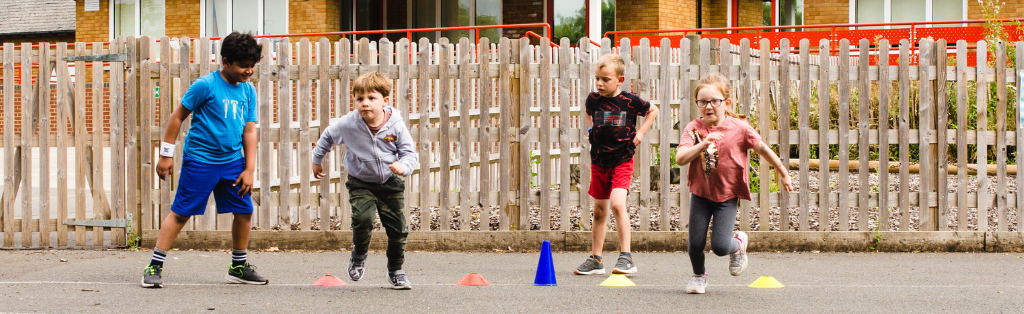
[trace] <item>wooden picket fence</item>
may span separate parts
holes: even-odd
[[[624,38],[616,48],[605,38],[597,49],[584,37],[577,46],[563,38],[556,49],[545,37],[535,46],[528,39],[471,42],[426,41],[293,41],[262,39],[263,58],[251,80],[258,90],[259,136],[254,225],[261,230],[348,230],[350,218],[340,146],[324,161],[331,176],[319,181],[311,176],[311,152],[322,126],[352,110],[349,83],[363,72],[382,71],[395,81],[390,103],[402,113],[417,144],[420,166],[406,181],[406,212],[412,230],[590,230],[589,139],[581,115],[586,95],[594,90],[593,63],[604,54],[617,53],[627,61],[624,87],[662,109],[657,121],[637,149],[635,175],[641,183],[629,193],[628,204],[640,219],[632,222],[634,230],[685,230],[690,196],[686,183],[687,165],[673,171],[673,153],[682,127],[694,118],[693,89],[695,81],[713,71],[725,73],[733,82],[734,110],[743,113],[786,163],[793,162],[795,192],[754,193],[752,201],[741,201],[738,229],[767,231],[932,230],[1020,230],[1011,220],[1024,195],[1008,189],[1007,148],[1022,156],[1021,132],[1007,129],[1009,120],[1019,130],[1023,124],[1020,107],[1006,101],[1008,87],[1021,86],[1019,77],[1006,63],[1006,45],[1000,42],[991,56],[981,41],[976,51],[980,66],[967,68],[967,42],[956,42],[956,60],[947,60],[947,43],[922,39],[911,56],[912,43],[860,42],[855,57],[845,39],[835,48],[825,39],[814,50],[806,39],[793,47],[784,39],[778,52],[752,50],[747,40],[739,42],[682,39],[674,50],[667,38],[653,46],[645,39],[635,44]],[[218,41],[143,37],[104,43],[40,46],[5,44],[2,51],[4,180],[2,207],[3,247],[51,246],[55,236],[56,246],[125,245],[125,228],[66,226],[64,221],[131,219],[130,230],[157,230],[173,199],[177,181],[155,179],[154,167],[164,122],[192,81],[220,67]],[[229,214],[198,216],[185,230],[231,230]],[[126,53],[126,62],[65,62],[63,57]],[[829,150],[837,149],[838,171],[811,172],[813,148],[822,167],[829,164]],[[994,118],[971,105],[969,87],[976,89],[976,105],[985,109],[993,82],[997,106]],[[776,184],[767,163],[761,162],[756,183],[765,190]],[[889,60],[890,55],[900,55],[900,66],[872,66],[870,59]],[[810,188],[812,175],[823,188],[834,178],[839,192]],[[187,122],[178,140],[175,164],[180,166]],[[944,188],[953,165],[959,186],[954,190]],[[1017,69],[1024,69],[1023,43],[1017,43]],[[917,148],[919,162],[911,164],[910,149]],[[879,164],[898,171],[898,176],[877,169]],[[49,168],[51,153],[56,156],[56,174]],[[898,160],[888,160],[891,148],[899,151]],[[968,191],[968,179],[977,181],[977,190]],[[946,162],[952,146],[957,162]],[[76,178],[74,190],[69,190],[68,176]],[[988,129],[988,119],[996,119],[996,129]],[[670,181],[677,170],[681,184]],[[16,119],[16,96],[22,106]],[[53,68],[55,84],[46,79]]]

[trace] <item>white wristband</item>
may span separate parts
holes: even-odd
[[[161,145],[160,152],[160,156],[167,157],[174,157],[175,145],[170,143],[162,142]]]

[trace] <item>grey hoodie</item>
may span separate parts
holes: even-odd
[[[405,176],[409,176],[418,164],[418,156],[415,150],[415,145],[408,129],[398,110],[392,107],[384,107],[383,110],[391,111],[391,117],[375,136],[358,112],[353,110],[329,126],[322,134],[313,152],[313,164],[322,164],[324,156],[332,150],[332,146],[346,144],[347,148],[344,159],[344,164],[350,175],[364,182],[383,184],[394,174],[388,166],[397,160],[405,167]]]

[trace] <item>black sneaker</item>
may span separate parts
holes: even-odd
[[[148,265],[144,270],[141,283],[141,286],[147,288],[162,288],[162,266],[158,266]]]
[[[353,281],[357,281],[361,279],[364,275],[365,263],[365,259],[358,259],[354,257],[350,259],[350,263],[348,267],[348,273],[350,277]]]
[[[407,278],[405,271],[400,269],[393,272],[388,272],[388,278],[391,284],[393,289],[398,290],[408,290],[412,289],[411,284]]]
[[[630,253],[622,252],[619,256],[616,264],[613,270],[613,274],[633,274],[637,272],[637,268]]]
[[[255,267],[246,262],[244,265],[232,266],[229,269],[228,273],[225,278],[228,282],[233,283],[242,284],[265,285],[270,281],[256,273]]]

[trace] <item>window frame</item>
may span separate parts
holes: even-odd
[[[259,0],[257,8],[257,23],[259,26],[255,35],[259,36],[266,34],[265,27],[265,3],[263,0]],[[206,11],[207,5],[210,0],[200,0],[200,12],[199,16],[200,30],[200,37],[207,37],[206,20]],[[229,26],[230,31],[234,31],[233,22],[233,15],[234,1],[246,1],[244,0],[228,0],[227,8],[228,12],[226,19],[226,22]],[[284,16],[289,17],[290,11],[290,0],[283,0],[286,1]],[[287,31],[290,26],[290,18],[286,18],[284,27]],[[284,35],[282,34],[272,34],[275,35]],[[285,34],[289,34],[286,30]]]
[[[892,0],[883,0],[883,23],[892,23]],[[860,0],[853,0],[849,2],[849,24],[857,24],[856,20],[857,16],[856,14],[857,6]],[[925,22],[929,22],[933,21],[933,4],[934,0],[925,0]],[[962,7],[961,20],[966,20],[968,15],[968,8],[969,0],[962,0],[963,5]],[[882,28],[890,30],[891,26],[887,25]],[[943,24],[947,26],[954,25],[956,24]],[[959,24],[962,26],[967,26],[964,24]]]
[[[108,3],[108,40],[113,41],[115,38],[115,16],[116,0],[110,0]],[[133,37],[141,37],[141,12],[142,0],[132,0],[135,2],[134,6],[134,21],[135,21],[132,34]],[[165,21],[166,19],[166,9],[165,11]]]

